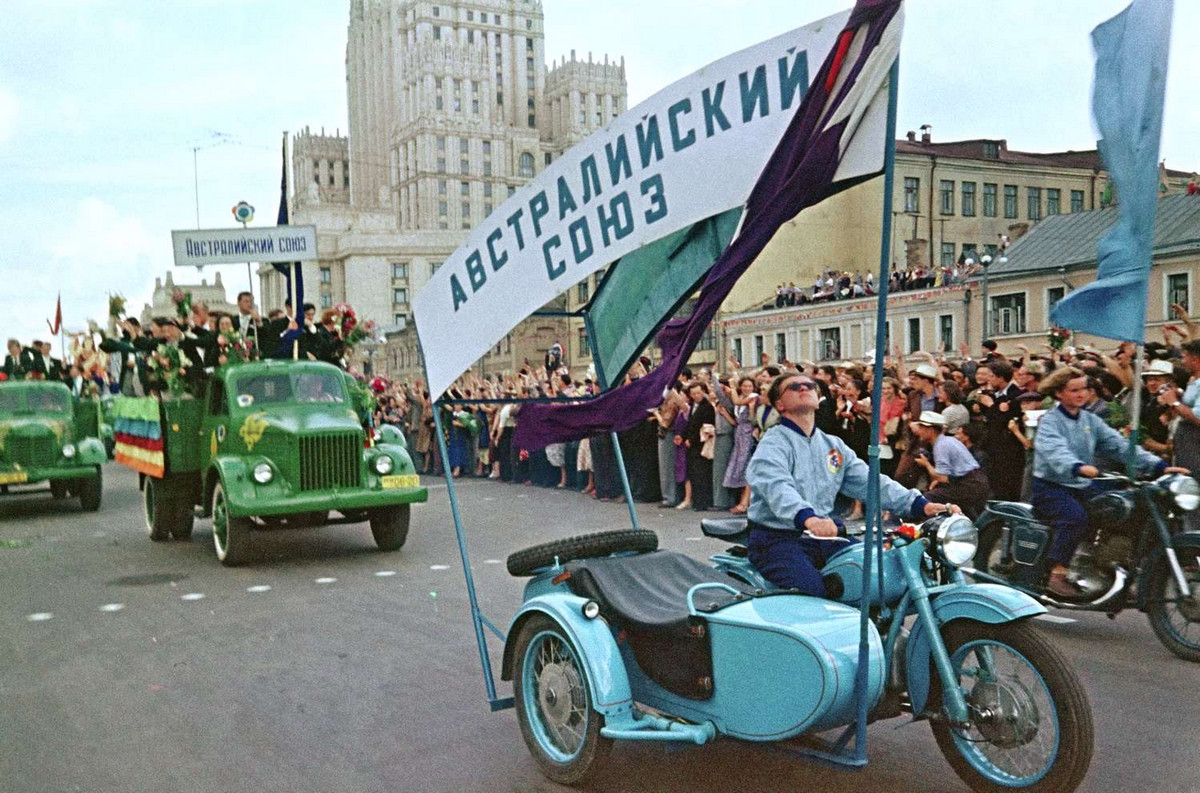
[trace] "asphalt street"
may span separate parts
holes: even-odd
[[[320,792],[561,790],[541,777],[520,736],[514,712],[488,712],[445,488],[432,478],[430,503],[416,507],[408,542],[399,553],[378,553],[366,524],[256,534],[256,560],[246,568],[224,569],[214,557],[209,521],[198,521],[191,542],[151,543],[143,527],[135,474],[109,464],[101,512],[83,514],[76,501],[54,502],[48,494],[0,500],[0,791],[26,793]],[[1199,667],[1177,660],[1156,642],[1143,616],[1129,612],[1112,621],[1099,614],[1040,624],[1075,664],[1091,697],[1096,723],[1096,751],[1084,790],[1200,791],[1196,760]],[[894,719],[870,727],[870,766],[859,772],[837,771],[766,747],[727,740],[696,748],[617,744],[607,778],[590,789],[608,791],[965,790],[938,752],[928,726]],[[502,560],[513,551],[547,539],[628,526],[626,506],[599,503],[573,493],[466,479],[458,489],[475,576],[486,615],[503,627],[520,600],[522,581],[508,576]],[[659,532],[661,545],[702,558],[724,546],[700,536],[697,514],[638,505],[643,524]]]

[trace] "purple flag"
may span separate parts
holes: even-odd
[[[648,412],[661,402],[664,390],[672,384],[732,288],[766,246],[780,226],[806,208],[871,176],[838,181],[838,168],[872,102],[886,100],[885,79],[898,52],[901,0],[859,0],[837,41],[760,176],[746,204],[741,231],[710,269],[690,318],[668,322],[657,338],[663,354],[661,365],[645,377],[582,404],[532,404],[523,406],[513,442],[521,449],[535,449],[550,444],[606,432],[627,430],[645,420]]]

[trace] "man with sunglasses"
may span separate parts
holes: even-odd
[[[827,594],[819,571],[829,557],[849,542],[839,521],[832,517],[837,494],[866,501],[869,466],[854,454],[843,441],[816,428],[815,416],[820,396],[815,383],[806,375],[792,371],[776,376],[768,391],[767,400],[780,413],[780,423],[764,434],[747,468],[746,478],[751,488],[751,502],[748,512],[750,535],[748,545],[750,562],[773,584],[819,597]],[[881,507],[896,514],[922,519],[947,511],[959,512],[956,506],[929,502],[915,489],[906,489],[887,476],[880,475]]]

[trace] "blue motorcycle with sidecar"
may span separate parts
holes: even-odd
[[[1093,747],[1093,722],[1087,695],[1071,666],[1029,621],[1046,610],[1030,597],[1007,586],[967,583],[958,568],[973,558],[979,537],[970,520],[957,514],[887,531],[876,569],[864,580],[865,545],[850,542],[823,567],[828,600],[776,589],[747,560],[745,519],[702,520],[704,534],[733,544],[707,565],[678,552],[657,550],[657,535],[641,529],[605,532],[549,542],[513,554],[507,561],[510,574],[531,577],[504,646],[502,677],[512,681],[522,736],[545,776],[559,783],[577,785],[599,771],[615,740],[709,742],[718,736],[780,744],[806,755],[836,757],[852,736],[858,704],[866,698],[871,721],[907,714],[930,723],[937,744],[956,773],[975,791],[1074,791],[1087,773]],[[863,597],[871,599],[870,622],[859,624]],[[822,741],[816,734],[845,727],[835,742]]]

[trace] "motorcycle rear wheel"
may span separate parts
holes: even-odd
[[[603,718],[593,707],[587,674],[578,650],[558,623],[546,616],[537,614],[522,625],[515,649],[514,696],[518,719],[523,739],[543,774],[556,783],[573,786],[581,784],[602,768],[609,755],[613,741],[600,735]]]
[[[1152,628],[1163,645],[1178,658],[1193,662],[1200,662],[1200,548],[1190,546],[1177,549],[1178,560],[1192,590],[1190,599],[1181,599],[1178,587],[1165,555],[1160,555],[1155,561],[1148,580],[1147,594],[1151,604],[1147,614]]]
[[[1084,688],[1065,657],[1028,622],[987,625],[970,621],[955,621],[944,628],[945,642],[971,712],[971,727],[962,730],[943,721],[931,723],[936,743],[957,775],[977,793],[999,793],[1016,789],[1050,793],[1074,791],[1086,775],[1093,751],[1094,737],[1092,714]],[[940,682],[934,673],[934,702],[941,706]]]

